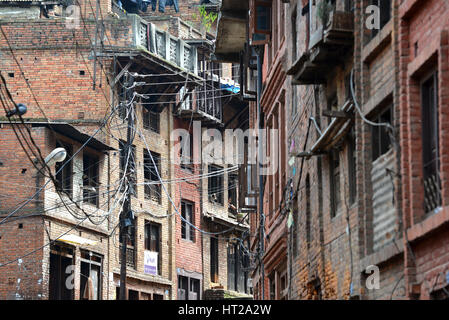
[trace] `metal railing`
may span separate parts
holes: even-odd
[[[132,247],[127,246],[126,251],[126,264],[127,266],[132,268],[136,268],[136,249]],[[121,264],[121,254],[119,254],[119,261]],[[120,253],[122,249],[122,245],[120,245]]]

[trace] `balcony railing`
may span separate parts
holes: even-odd
[[[131,268],[136,268],[136,249],[132,247],[127,246],[126,251],[126,265]],[[122,245],[120,245],[119,260],[121,264],[121,255]]]
[[[205,124],[213,124],[218,125],[222,123],[222,94],[216,82],[204,80],[203,85],[198,87],[190,94],[187,93],[185,89],[180,90],[180,99],[183,99],[185,94],[189,95],[182,102],[178,111],[178,116],[185,118],[192,118],[195,120],[200,120]]]
[[[292,67],[288,70],[288,74],[293,76],[295,84],[322,84],[326,82],[326,76],[345,56],[347,51],[353,44],[354,20],[354,16],[352,12],[336,11],[335,10],[329,13],[329,18],[325,25],[321,25],[311,36],[307,50],[293,63]]]
[[[424,180],[424,189],[425,211],[429,214],[434,213],[437,208],[441,206],[442,201],[441,200],[441,185],[440,178],[438,174],[433,174],[428,176]]]
[[[177,66],[187,70],[197,75],[197,51],[195,47],[189,45],[184,41],[171,35],[170,33],[160,30],[153,24],[146,21],[137,15],[130,15],[132,20],[133,36],[133,43],[135,47],[145,50]]]

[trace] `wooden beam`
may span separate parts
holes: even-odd
[[[323,110],[322,112],[322,116],[333,118],[344,118],[348,119],[353,118],[353,115],[351,114],[346,113],[345,111],[329,110]]]
[[[119,73],[114,80],[114,85],[118,82],[123,75],[130,67],[133,61],[132,60],[131,58],[130,60],[126,65]]]

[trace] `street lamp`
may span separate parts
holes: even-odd
[[[57,163],[57,162],[61,162],[64,161],[67,155],[67,151],[63,148],[61,147],[59,147],[55,149],[44,159],[46,165],[51,166]]]

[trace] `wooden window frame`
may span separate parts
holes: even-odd
[[[183,219],[181,219],[181,238],[187,241],[195,242],[196,238],[196,230],[193,226],[189,225],[189,223],[193,225],[195,225],[195,205],[193,202],[185,200],[181,200],[181,215]],[[186,209],[190,207],[190,211]]]
[[[83,154],[83,202],[91,204],[98,208],[99,204],[100,168],[99,164],[100,160],[100,156],[93,153],[85,152]],[[96,190],[92,192],[89,188],[93,188]],[[88,167],[85,165],[88,164]]]
[[[145,250],[156,252],[158,253],[158,275],[162,274],[162,237],[162,225],[151,221],[145,220],[144,235],[144,244]],[[151,238],[154,233],[157,233],[157,240],[154,242]]]

